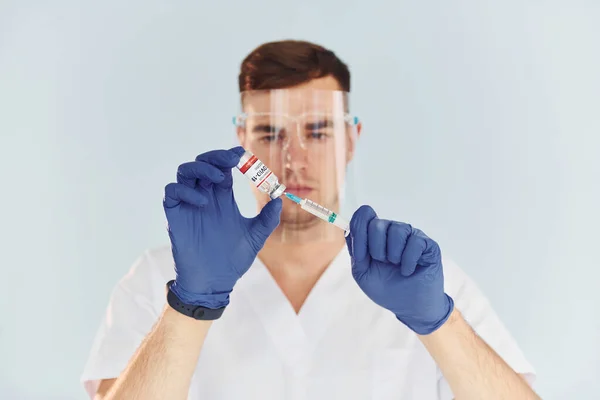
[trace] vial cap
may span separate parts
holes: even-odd
[[[282,184],[279,184],[270,194],[271,199],[274,199],[279,197],[285,192],[286,188],[286,186]]]

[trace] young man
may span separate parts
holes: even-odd
[[[444,399],[538,399],[529,386],[535,373],[478,288],[457,266],[442,258],[438,245],[419,230],[404,223],[380,219],[372,208],[364,205],[353,214],[347,238],[342,230],[310,215],[294,203],[253,188],[260,212],[254,219],[242,218],[233,195],[233,169],[261,176],[252,185],[264,185],[263,169],[242,157],[248,149],[276,174],[290,193],[313,200],[332,210],[339,210],[347,163],[351,162],[362,126],[349,112],[350,75],[346,65],[330,51],[308,42],[286,41],[262,44],[243,61],[239,81],[243,113],[236,120],[240,148],[204,152],[194,161],[179,165],[177,181],[165,187],[164,205],[172,246],[146,252],[115,288],[82,378],[89,395],[98,399]]]

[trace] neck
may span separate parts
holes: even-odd
[[[343,232],[335,226],[316,218],[311,218],[300,224],[296,221],[292,223],[282,220],[280,224],[271,235],[260,252],[259,257],[270,271],[281,270],[290,274],[300,271],[317,274],[323,271],[341,250],[345,243]]]
[[[308,295],[323,273],[345,245],[345,240],[342,232],[338,230],[336,235],[325,241],[291,242],[281,241],[276,237],[268,239],[258,256],[269,271],[280,288],[290,302],[297,314]]]
[[[343,235],[339,237],[331,240],[302,243],[277,242],[273,240],[268,240],[258,255],[262,262],[271,272],[286,273],[290,274],[299,273],[318,273],[323,271],[339,253],[345,245],[345,241]]]

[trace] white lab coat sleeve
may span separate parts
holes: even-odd
[[[117,284],[113,290],[103,319],[95,337],[81,380],[90,398],[94,397],[101,380],[106,379],[117,378],[127,365],[132,356],[158,319],[166,300],[165,278],[161,276],[160,270],[155,266],[150,253],[146,252],[138,258],[129,271]]]
[[[532,366],[525,357],[514,339],[493,309],[489,301],[484,295],[473,280],[453,262],[444,260],[444,264],[446,291],[453,299],[456,307],[476,333],[514,370],[525,378],[529,384],[533,385],[536,374]],[[452,400],[454,396],[448,383],[438,368],[438,391],[440,400]]]

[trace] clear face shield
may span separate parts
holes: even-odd
[[[350,191],[348,183],[352,178],[352,167],[360,126],[357,118],[349,114],[348,92],[328,90],[298,89],[287,89],[248,91],[241,94],[241,113],[234,118],[238,141],[249,153],[240,163],[239,170],[250,179],[250,187],[260,209],[273,197],[282,196],[283,208],[280,225],[269,240],[297,243],[336,241],[344,238],[343,223],[348,222],[356,206],[355,196]],[[294,195],[297,202],[288,199],[282,192]]]

